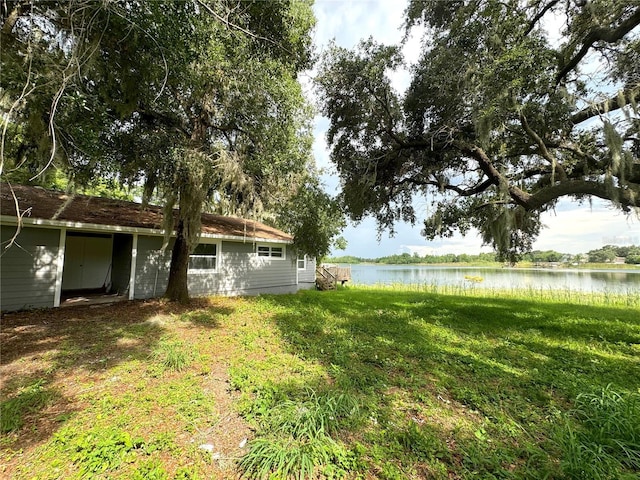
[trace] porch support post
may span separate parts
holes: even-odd
[[[59,307],[61,302],[61,295],[63,275],[65,253],[66,235],[66,228],[64,227],[60,229],[59,246],[58,252],[55,263],[56,263],[56,276],[54,296],[54,307]]]
[[[135,276],[137,256],[137,252],[138,234],[134,232],[132,243],[131,262],[131,266],[129,282],[129,300],[133,300],[135,291]]]

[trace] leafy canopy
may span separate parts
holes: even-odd
[[[3,73],[0,85],[3,128],[1,174],[7,177],[47,183],[44,177],[60,169],[78,185],[110,184],[143,185],[144,200],[155,199],[165,203],[167,232],[176,229],[168,296],[185,300],[188,251],[197,245],[202,210],[249,216],[280,226],[292,225],[291,212],[306,216],[307,223],[314,217],[313,207],[282,212],[285,207],[305,186],[318,181],[311,155],[311,111],[296,76],[313,63],[311,31],[315,23],[309,0],[271,1],[202,0],[167,2],[122,0],[106,2],[76,0],[55,2],[5,1],[2,5]],[[299,241],[303,253],[322,254],[331,238],[323,238],[315,245]],[[308,226],[304,234],[332,235],[335,229]]]
[[[398,46],[385,46],[366,39],[353,51],[334,46],[323,58],[317,82],[324,114],[331,120],[327,136],[343,185],[342,198],[352,219],[358,220],[369,214],[377,219],[380,230],[391,229],[398,220],[413,222],[419,219],[413,201],[417,195],[427,199],[428,206],[423,233],[429,239],[478,228],[486,244],[492,244],[503,258],[514,260],[530,248],[541,228],[540,213],[553,208],[562,196],[582,200],[598,197],[629,213],[640,206],[640,121],[637,103],[640,93],[640,6],[634,2],[615,0],[568,1],[548,0],[460,0],[456,1],[412,0],[405,13],[406,29],[423,28],[422,57],[411,68],[411,84],[404,94],[394,90],[389,73],[405,65]]]

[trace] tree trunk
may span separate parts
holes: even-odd
[[[189,250],[188,243],[185,237],[184,224],[181,219],[178,223],[175,243],[173,247],[170,268],[169,278],[167,288],[164,296],[171,301],[176,301],[182,303],[188,303],[189,297],[187,282],[187,276],[189,257]]]

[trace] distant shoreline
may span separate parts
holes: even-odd
[[[426,263],[389,263],[367,262],[336,262],[328,261],[323,263],[331,264],[333,263],[347,266],[354,265],[383,266],[413,266],[430,267],[465,267],[488,268],[507,268],[524,269],[529,268],[554,270],[555,269],[590,270],[625,270],[640,271],[640,265],[634,264],[583,263],[575,265],[565,263],[544,263],[522,262],[512,266],[507,265],[501,262],[460,262]]]

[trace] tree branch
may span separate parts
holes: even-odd
[[[542,157],[546,159],[552,165],[552,182],[557,168],[561,179],[566,179],[566,174],[562,165],[558,164],[556,159],[550,153],[545,143],[541,137],[530,127],[524,114],[520,114],[521,124],[526,132],[534,141],[538,146],[538,151]]]
[[[601,182],[590,180],[578,179],[580,180],[571,180],[555,184],[542,189],[530,197],[528,203],[525,207],[529,210],[534,210],[539,209],[550,202],[563,196],[572,195],[589,195],[598,197],[606,200],[619,202],[625,211],[629,211],[631,207],[640,207],[640,188],[633,190],[616,187],[612,189]]]
[[[471,187],[465,188],[458,185],[454,185],[433,180],[421,180],[414,178],[407,178],[397,183],[401,184],[405,184],[409,183],[414,185],[425,186],[434,186],[440,189],[448,190],[456,192],[460,197],[466,197],[475,195],[484,191],[494,184],[493,179],[488,179]]]
[[[459,142],[456,143],[457,148],[463,153],[477,161],[480,167],[490,180],[495,185],[509,193],[509,196],[518,204],[529,210],[530,194],[515,186],[509,184],[508,179],[498,171],[484,151],[479,147]]]
[[[211,14],[216,19],[224,24],[228,27],[238,30],[243,33],[257,40],[262,40],[267,42],[281,49],[290,54],[292,53],[291,51],[282,46],[282,44],[273,40],[269,38],[258,35],[238,25],[231,22],[217,13],[207,4],[202,0],[196,0],[198,4]]]
[[[569,72],[575,68],[582,59],[586,56],[593,44],[600,40],[609,43],[614,43],[623,38],[628,33],[640,24],[640,7],[632,15],[625,20],[616,28],[612,30],[607,28],[597,28],[591,31],[585,38],[579,51],[564,64],[556,76],[555,82],[557,86]]]
[[[625,105],[640,100],[640,86],[630,89],[626,89],[622,91],[622,95],[619,93],[601,102],[593,104],[586,108],[575,113],[571,118],[572,123],[576,125],[607,111],[613,111],[621,108]]]
[[[530,22],[526,31],[523,36],[525,37],[529,35],[536,25],[547,12],[557,4],[558,4],[560,0],[552,0],[541,9]]]

